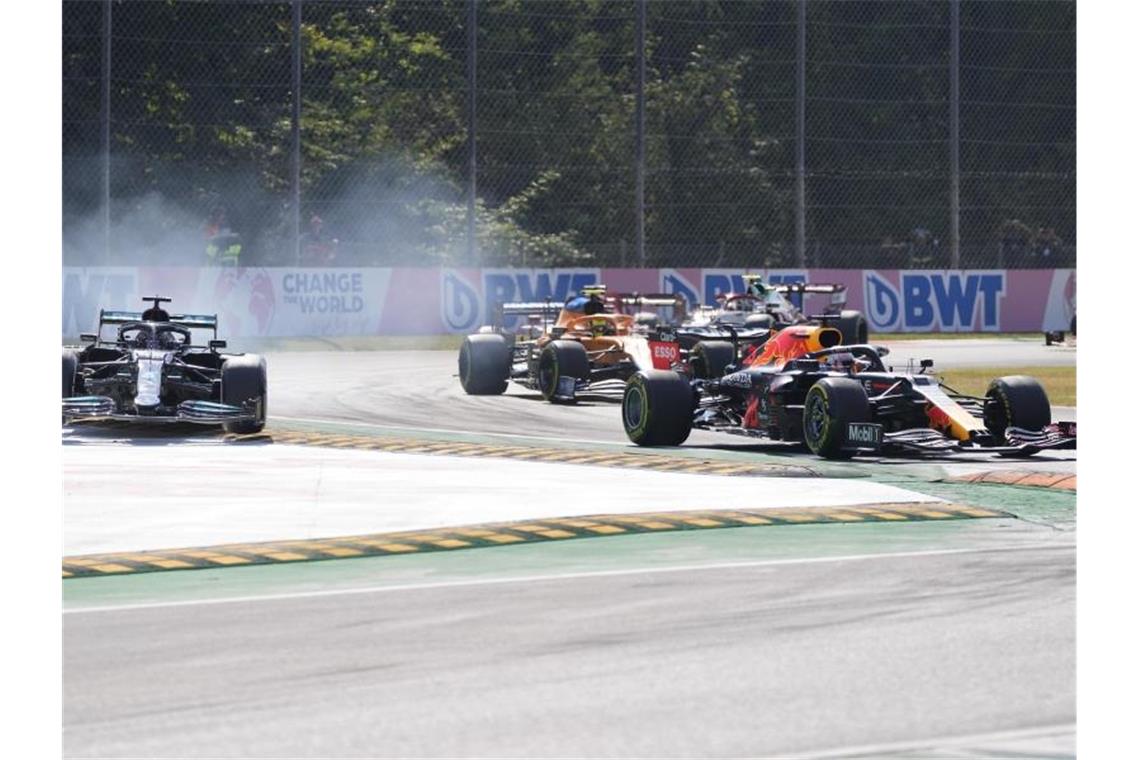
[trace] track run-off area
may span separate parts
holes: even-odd
[[[1075,754],[1075,451],[1018,459],[980,456],[826,462],[798,448],[697,431],[681,448],[639,449],[626,441],[615,398],[593,397],[558,407],[516,386],[500,397],[469,397],[458,386],[455,351],[287,350],[265,350],[269,368],[269,424],[260,436],[228,436],[212,428],[82,424],[64,427],[64,742],[69,757],[496,756],[1066,757]],[[1076,350],[1028,339],[979,338],[893,342],[888,364],[933,357],[936,368],[1074,366]],[[1076,419],[1076,409],[1056,408],[1054,419]]]

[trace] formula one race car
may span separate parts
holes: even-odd
[[[265,359],[255,354],[220,354],[227,342],[217,339],[217,315],[170,315],[160,306],[171,299],[156,296],[142,299],[153,304],[144,313],[100,310],[98,333],[81,335],[84,347],[63,349],[62,407],[64,420],[126,420],[151,423],[185,422],[222,425],[232,433],[257,433],[265,426],[267,405],[267,379]],[[213,337],[205,347],[192,344],[192,329],[212,330]],[[105,341],[102,334],[105,326],[116,326],[114,338]]]
[[[472,395],[496,395],[505,392],[509,380],[540,392],[547,401],[572,403],[581,392],[619,389],[637,370],[668,369],[682,365],[682,354],[672,327],[661,325],[661,311],[678,310],[683,314],[684,300],[678,295],[607,294],[604,285],[586,288],[561,305],[552,302],[504,303],[497,306],[497,323],[465,338],[458,358],[460,382],[465,392]],[[513,333],[503,327],[507,317],[523,317],[525,324]],[[676,316],[666,315],[666,323],[679,320]]]
[[[839,284],[786,283],[777,285],[766,284],[758,274],[744,274],[745,292],[722,294],[717,297],[718,305],[714,307],[702,307],[694,311],[689,320],[679,327],[678,335],[683,348],[690,349],[702,340],[734,340],[755,347],[784,327],[801,324],[827,324],[839,330],[846,344],[866,344],[868,336],[867,320],[860,311],[843,309],[846,302],[846,286]],[[823,313],[808,316],[802,310],[805,294],[831,294],[831,303]]]
[[[708,379],[693,379],[686,373],[664,370],[641,370],[629,380],[622,401],[622,421],[629,439],[640,445],[680,445],[694,427],[782,441],[802,442],[816,455],[831,459],[846,459],[858,453],[901,451],[937,454],[962,451],[986,451],[1007,455],[1031,455],[1045,449],[1076,448],[1076,422],[1051,423],[1051,407],[1043,387],[1030,376],[1008,376],[991,381],[985,397],[971,397],[944,386],[928,372],[933,363],[923,359],[917,372],[898,373],[884,366],[885,347],[842,345],[840,331],[828,326],[795,326],[786,328],[744,359],[742,367]]]

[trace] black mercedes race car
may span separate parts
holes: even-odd
[[[842,345],[840,332],[824,325],[787,327],[747,357],[739,368],[714,361],[704,368],[707,380],[677,371],[643,370],[632,376],[623,395],[622,420],[627,436],[638,445],[680,445],[695,427],[778,441],[802,442],[813,452],[825,458],[846,459],[858,453],[901,451],[937,454],[964,451],[986,451],[1008,455],[1031,455],[1045,449],[1076,448],[1076,422],[1051,423],[1051,406],[1042,385],[1029,376],[1010,376],[992,380],[985,397],[971,397],[944,386],[928,371],[933,363],[925,359],[916,372],[896,372],[884,366],[885,347]],[[694,351],[710,357],[732,357],[733,346],[712,344]]]
[[[217,315],[170,315],[160,306],[170,298],[154,297],[142,299],[153,304],[144,313],[100,310],[99,332],[80,336],[85,346],[64,348],[62,360],[62,402],[64,423],[73,420],[126,420],[151,423],[183,422],[224,425],[227,432],[254,433],[264,429],[267,407],[267,376],[265,359],[257,355],[221,353],[227,342],[217,339]],[[205,346],[193,344],[191,331],[195,329],[211,330],[213,337]],[[105,340],[102,333],[107,325],[115,328],[114,337]]]
[[[767,285],[758,274],[744,274],[745,292],[719,294],[716,307],[699,307],[676,329],[682,349],[691,350],[699,341],[728,340],[755,347],[786,326],[804,324],[827,324],[839,330],[846,344],[865,344],[869,338],[867,320],[861,312],[844,308],[846,304],[846,285],[794,282]],[[803,311],[806,294],[829,294],[832,302],[819,314],[807,314]]]

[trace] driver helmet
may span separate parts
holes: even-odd
[[[167,330],[158,333],[158,344],[160,348],[169,349],[176,348],[180,345],[179,336],[172,331]]]
[[[763,299],[769,294],[769,287],[758,277],[752,277],[747,280],[747,289],[750,294]]]
[[[605,301],[597,294],[591,293],[588,298],[583,310],[585,314],[590,315],[604,313],[606,309]]]
[[[833,371],[844,372],[851,372],[855,371],[856,361],[854,355],[849,352],[839,352],[825,355],[821,361],[823,368]]]
[[[591,331],[595,336],[606,335],[612,335],[615,331],[613,323],[605,317],[596,316],[590,319],[590,327]]]

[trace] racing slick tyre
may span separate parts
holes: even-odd
[[[700,341],[694,348],[690,357],[690,364],[695,379],[718,379],[724,376],[726,367],[736,362],[735,348],[732,343],[725,341]]]
[[[677,446],[687,440],[692,428],[694,406],[693,388],[685,377],[673,371],[651,369],[640,371],[633,375],[627,383],[622,400],[622,422],[630,441],[642,446]]]
[[[72,350],[64,349],[62,356],[62,398],[67,398],[75,395],[75,389],[78,366],[78,354]]]
[[[871,422],[871,409],[866,393],[859,382],[851,378],[827,377],[818,381],[809,389],[805,401],[803,415],[803,430],[804,442],[813,453],[828,459],[850,459],[855,452],[843,449],[848,422]]]
[[[579,380],[588,380],[590,376],[590,364],[586,349],[580,342],[568,340],[554,340],[547,344],[541,351],[538,362],[537,375],[538,388],[545,399],[553,403],[557,403],[565,400],[558,397],[559,386],[564,378],[574,378],[575,384]]]
[[[770,314],[753,314],[746,317],[744,323],[744,327],[751,329],[763,329],[774,330],[776,326],[775,318]]]
[[[239,434],[259,433],[265,426],[267,410],[267,378],[266,363],[263,357],[253,354],[246,354],[227,358],[221,369],[221,402],[228,405],[241,406],[251,399],[255,399],[256,419],[224,423],[225,432]]]
[[[466,336],[461,347],[458,360],[460,381],[464,391],[470,395],[500,395],[506,391],[511,365],[511,348],[506,338],[498,334],[485,333]]]
[[[1051,423],[1051,407],[1045,390],[1036,379],[1028,376],[1006,376],[992,380],[987,390],[983,417],[986,427],[998,441],[1004,441],[1007,428],[1012,426],[1034,431],[1040,430]]]
[[[839,319],[834,322],[834,326],[843,334],[843,345],[859,345],[868,343],[868,328],[866,319],[862,313],[856,310],[844,310],[840,312]]]

